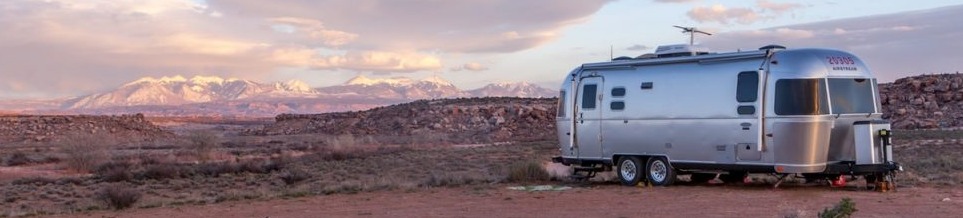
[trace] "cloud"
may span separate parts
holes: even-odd
[[[324,45],[334,47],[346,44],[358,38],[357,34],[325,28],[321,21],[311,19],[291,17],[280,17],[268,19],[280,25],[288,25],[294,29],[297,32],[312,40],[321,40]]]
[[[0,0],[0,71],[5,81],[0,88],[0,98],[26,93],[42,93],[49,96],[80,95],[110,88],[141,77],[149,76],[158,77],[173,74],[200,74],[263,80],[284,69],[311,69],[325,71],[357,71],[381,73],[403,73],[442,70],[447,55],[454,56],[470,53],[492,54],[513,52],[533,48],[556,39],[565,27],[585,21],[609,0],[569,1],[523,1],[498,0],[438,1],[431,0],[397,1],[386,0],[328,1],[287,0],[269,2],[249,0],[154,0],[150,1],[130,0]]]
[[[467,63],[461,66],[452,68],[449,70],[454,71],[459,71],[463,70],[474,71],[485,71],[489,69],[489,68],[479,63],[475,62],[470,62],[472,63]]]
[[[958,5],[918,11],[833,20],[747,31],[722,32],[705,39],[703,44],[719,50],[753,49],[769,44],[780,44],[790,48],[811,47],[824,47],[840,49],[852,52],[866,62],[883,82],[892,81],[898,78],[924,73],[956,72],[963,68],[963,62],[959,61],[959,51],[963,50],[963,44],[954,42],[963,37],[963,24],[947,18],[963,13],[963,5]]]
[[[685,3],[698,1],[696,0],[654,0],[654,2],[665,3]]]
[[[234,73],[240,75],[252,75],[270,70],[271,66],[261,63],[256,54],[267,50],[270,45],[255,35],[238,35],[231,31],[247,31],[235,29],[223,29],[223,20],[210,16],[212,10],[188,0],[128,1],[63,1],[8,0],[0,3],[0,36],[0,75],[6,80],[15,80],[19,85],[13,89],[4,89],[0,91],[33,92],[44,92],[52,96],[75,95],[117,85],[141,76],[157,76],[169,73],[188,72],[219,74]]]
[[[271,55],[270,59],[280,64],[306,67],[318,70],[333,70],[342,69],[356,71],[389,72],[410,72],[426,70],[436,70],[442,67],[441,60],[435,56],[411,52],[373,51],[351,51],[341,55],[322,55],[316,50],[305,48],[288,48],[275,50]]]
[[[777,3],[771,2],[767,0],[758,0],[756,5],[764,11],[771,11],[775,13],[781,13],[791,11],[803,7],[803,5],[795,3]]]
[[[720,4],[716,4],[711,6],[697,6],[687,12],[687,16],[700,23],[712,23],[729,24],[736,23],[745,25],[754,23],[761,20],[770,19],[782,16],[784,14],[803,7],[803,5],[794,3],[777,3],[766,0],[757,0],[755,6],[757,10],[747,7],[734,7],[730,8]]]
[[[533,48],[556,39],[563,28],[570,25],[583,22],[610,0],[571,0],[559,1],[541,0],[525,1],[503,0],[476,0],[454,1],[419,0],[405,1],[383,0],[359,0],[355,1],[323,0],[310,1],[302,0],[264,2],[259,0],[207,0],[211,7],[224,12],[225,16],[255,16],[268,18],[293,17],[322,21],[325,27],[360,35],[355,41],[344,47],[364,49],[380,49],[435,50],[447,52],[472,53],[513,52]]]
[[[725,33],[727,37],[733,37],[749,39],[760,41],[787,40],[797,40],[815,37],[815,33],[811,30],[799,29],[795,29],[787,27],[779,27],[781,28],[770,29],[754,30],[733,32]]]
[[[687,12],[687,16],[696,21],[701,23],[710,22],[715,22],[723,24],[728,24],[733,21],[742,24],[750,24],[757,21],[760,17],[756,12],[749,8],[743,8],[739,7],[733,8],[728,8],[717,3],[716,5],[706,7],[698,6]]]
[[[631,46],[627,48],[626,49],[626,50],[635,51],[639,51],[651,49],[651,47],[643,45],[636,44],[636,45]]]

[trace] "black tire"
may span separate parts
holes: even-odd
[[[705,183],[715,178],[717,174],[711,173],[694,173],[690,175],[690,181],[693,183]]]
[[[745,178],[749,175],[745,172],[741,171],[731,171],[727,173],[729,174],[724,174],[719,176],[720,180],[721,180],[726,183],[743,183]]]
[[[663,157],[653,157],[648,160],[646,167],[646,176],[653,185],[660,186],[668,186],[672,184],[676,179],[676,175],[675,171],[671,166],[669,162]]]
[[[627,156],[625,157],[621,157],[618,162],[618,167],[616,171],[619,179],[623,185],[630,186],[636,186],[639,182],[643,181],[643,178],[645,175],[643,171],[643,166],[640,158],[633,156]]]

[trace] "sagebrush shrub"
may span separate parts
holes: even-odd
[[[119,184],[117,185],[110,185],[98,191],[95,197],[99,200],[105,203],[110,207],[116,210],[126,209],[134,205],[141,197],[141,193],[137,189],[131,188]]]
[[[212,151],[216,148],[220,140],[218,135],[211,132],[202,131],[200,132],[195,132],[189,135],[188,139],[190,142],[190,146],[194,153],[197,159],[203,162],[210,160]]]
[[[68,168],[78,172],[90,172],[105,159],[105,147],[108,143],[105,137],[92,135],[73,135],[64,140],[62,145],[61,150],[66,156],[64,162]]]
[[[521,182],[542,181],[546,181],[551,179],[551,175],[542,166],[539,162],[535,161],[523,161],[521,162],[517,162],[510,165],[508,171],[508,175],[506,179],[510,182]]]

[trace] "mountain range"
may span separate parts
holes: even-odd
[[[22,100],[0,101],[0,111],[17,111],[21,113],[54,114],[114,114],[143,113],[149,116],[209,116],[232,117],[268,117],[283,113],[317,113],[360,110],[423,99],[500,96],[517,97],[554,97],[557,92],[529,83],[495,83],[471,90],[462,90],[442,78],[435,76],[419,80],[404,77],[386,78],[372,78],[357,76],[339,85],[314,88],[301,81],[295,80],[284,82],[264,83],[248,80],[210,76],[197,76],[186,78],[181,76],[159,78],[145,77],[123,85],[113,90],[73,98],[50,100]]]

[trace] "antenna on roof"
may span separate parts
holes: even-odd
[[[696,34],[697,33],[701,33],[707,35],[713,35],[710,33],[699,30],[694,27],[688,27],[676,26],[672,26],[683,30],[682,32],[690,35],[690,41],[689,45],[693,45],[694,43],[694,38]]]

